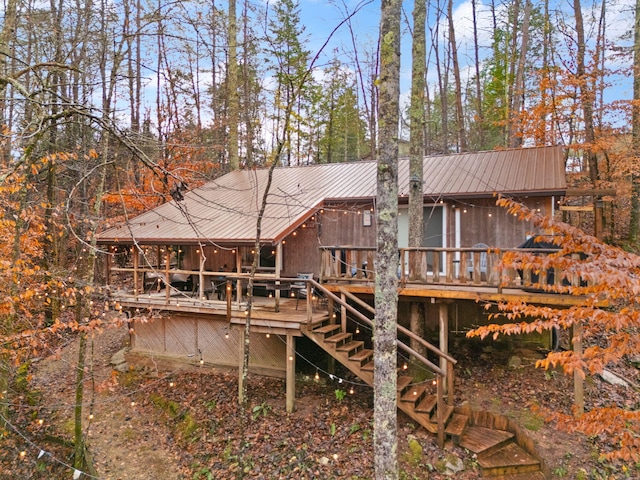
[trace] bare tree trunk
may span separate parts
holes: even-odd
[[[229,166],[231,170],[239,170],[238,144],[239,107],[238,86],[237,36],[236,0],[229,0],[228,5],[228,73],[227,77],[228,93],[228,144]]]
[[[374,449],[375,477],[379,480],[398,479],[397,440],[396,370],[397,366],[397,301],[398,229],[397,225],[398,191],[397,179],[398,169],[399,74],[400,64],[400,34],[401,0],[382,0],[379,99],[379,120],[380,142],[377,175],[377,254],[375,284],[374,360]]]
[[[634,38],[633,53],[633,77],[634,75],[633,90],[632,123],[632,146],[633,150],[632,154],[636,157],[640,156],[640,0],[636,0],[635,9]],[[631,177],[632,194],[631,197],[631,208],[629,226],[629,240],[633,245],[640,239],[640,175],[636,172],[632,172]]]
[[[481,88],[479,45],[477,18],[477,0],[472,0],[472,14],[473,26],[474,48],[475,70],[475,78],[476,98],[478,123],[480,126],[478,130],[480,148],[485,149],[484,141],[485,137],[484,130],[484,120],[483,97],[482,86]]]
[[[577,51],[576,66],[576,74],[578,82],[580,86],[580,98],[582,105],[583,111],[585,150],[589,172],[589,176],[593,186],[596,186],[599,176],[597,160],[597,156],[594,150],[595,135],[593,121],[593,113],[594,97],[591,85],[591,81],[587,78],[585,62],[586,46],[585,40],[584,25],[580,0],[573,0],[575,15]]]
[[[523,17],[523,22],[521,42],[518,61],[516,68],[516,73],[511,101],[509,129],[509,147],[521,147],[523,142],[520,115],[523,102],[524,92],[524,76],[525,62],[528,49],[530,16],[531,8],[531,0],[526,0]]]
[[[424,110],[426,81],[425,82],[426,68],[426,2],[419,0],[414,1],[413,20],[414,25],[412,51],[412,73],[410,119],[410,180],[409,203],[409,247],[422,247],[424,224],[423,217],[423,174],[425,114]],[[412,301],[410,313],[410,324],[412,332],[420,337],[424,337],[424,320],[420,303]],[[412,260],[411,270],[414,274],[420,271],[421,265],[420,255],[414,254]],[[423,345],[411,338],[411,347],[423,356],[426,352]]]
[[[439,32],[439,28],[441,17],[441,9],[438,1],[437,14],[435,22],[435,30],[432,34],[432,40],[434,47],[440,99],[441,113],[441,134],[442,138],[441,153],[445,154],[449,152],[448,138],[449,134],[448,123],[448,99],[447,95],[448,83],[448,68],[445,64],[444,70],[442,67],[439,50],[439,40],[440,36]]]
[[[453,65],[453,69],[455,85],[456,107],[456,115],[458,131],[458,151],[463,152],[467,150],[464,116],[462,97],[462,89],[459,66],[457,48],[453,18],[453,14],[452,10],[453,0],[449,0],[448,3],[449,40],[451,51],[451,57]]]

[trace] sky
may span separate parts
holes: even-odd
[[[331,33],[346,16],[346,12],[355,12],[351,19],[352,30],[355,34],[355,42],[359,47],[372,49],[376,46],[380,16],[380,2],[376,0],[339,0],[333,1],[311,0],[300,0],[301,23],[305,26],[310,48],[314,54],[320,49]],[[472,17],[471,0],[455,0],[453,12],[460,62],[463,73],[470,70],[474,63]],[[615,45],[630,45],[630,38],[623,40],[622,36],[632,28],[634,17],[634,0],[607,0],[607,25],[606,29],[608,40]],[[412,22],[413,1],[405,1],[403,7],[401,69],[401,90],[405,96],[410,87],[411,41],[408,31],[409,26]],[[477,0],[480,43],[487,49],[491,43],[492,23],[488,0]],[[340,52],[349,52],[353,50],[351,33],[347,24],[340,26],[324,50],[330,55],[335,48]],[[595,38],[595,21],[600,13],[600,3],[583,1],[583,14],[586,24],[587,36],[591,35]],[[554,20],[559,21],[563,15],[570,26],[574,24],[571,2],[550,0],[551,8],[555,9]],[[624,98],[631,98],[632,93],[629,78],[618,78],[613,81],[619,83],[618,87],[611,91]],[[616,66],[617,58],[612,50],[607,57],[610,66]],[[435,69],[431,67],[428,78],[431,83],[436,81]],[[340,58],[346,63],[350,62],[352,54],[345,54]],[[431,25],[435,24],[432,11],[427,21]],[[440,28],[442,32],[446,30],[446,25]],[[503,2],[497,1],[498,9]]]

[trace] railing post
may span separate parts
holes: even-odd
[[[226,308],[227,322],[231,321],[232,299],[232,283],[231,279],[227,278],[225,287],[226,289]]]
[[[440,269],[441,271],[440,262],[440,252],[433,252],[433,270],[432,274],[434,283],[439,283],[440,281]],[[429,278],[428,277],[425,273],[425,279]],[[448,252],[445,254],[448,255]]]
[[[313,296],[312,294],[313,290],[312,286],[310,282],[306,282],[305,286],[306,290],[307,303],[306,305],[307,317],[307,321],[310,325],[312,319],[313,309]]]
[[[169,270],[170,272],[170,257],[171,255],[169,246],[165,246],[166,250],[165,261],[165,289],[166,297],[165,295],[166,304],[170,304],[171,282],[170,275]]]
[[[437,439],[439,448],[444,448],[445,438],[445,432],[444,417],[445,413],[444,392],[443,377],[439,374],[436,379],[437,387],[437,422],[438,428]]]
[[[138,300],[139,280],[138,276],[139,254],[138,248],[135,244],[132,248],[133,250],[133,260],[134,274],[133,283],[134,293],[134,297],[136,301]],[[143,282],[143,288],[144,286],[144,280]]]
[[[454,387],[454,366],[452,362],[447,362],[447,381],[448,403],[449,405],[453,406],[455,402]]]

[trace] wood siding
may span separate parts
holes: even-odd
[[[197,366],[201,359],[208,365],[224,367],[238,367],[240,358],[240,329],[230,328],[227,321],[222,317],[182,314],[172,314],[147,322],[133,319],[132,353],[157,354]],[[251,336],[250,368],[279,377],[283,376],[286,369],[286,338],[275,335],[268,336],[256,333]]]

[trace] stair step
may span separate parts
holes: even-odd
[[[336,348],[336,351],[342,352],[346,352],[350,356],[358,352],[364,345],[364,341],[351,341]]]
[[[431,414],[436,406],[437,402],[437,395],[427,395],[415,408],[416,412],[421,413],[427,414]]]
[[[444,420],[444,424],[446,425],[449,419],[453,413],[454,411],[454,407],[449,405],[445,405]],[[430,418],[431,422],[436,423],[438,422],[437,412],[437,408],[433,413]]]
[[[352,338],[352,334],[350,333],[341,333],[334,335],[324,339],[326,343],[331,343],[335,344],[336,347],[343,345],[348,340]]]
[[[334,332],[341,329],[341,325],[337,324],[327,324],[329,325],[324,325],[318,328],[313,329],[313,333],[321,334],[326,338],[327,336],[331,336]]]
[[[489,455],[498,450],[510,442],[514,435],[513,433],[501,430],[496,430],[483,427],[473,426],[469,426],[460,440],[459,445],[468,450],[479,455],[482,454]]]
[[[455,444],[459,444],[460,440],[466,429],[468,424],[469,419],[467,415],[459,414],[454,413],[445,430],[445,433],[450,436]]]
[[[371,372],[375,371],[374,370],[374,364],[373,360],[365,364],[361,367],[361,370]]]
[[[415,406],[419,404],[426,392],[426,386],[422,385],[417,385],[407,389],[407,391],[402,395],[401,400],[403,402],[411,403]]]
[[[491,478],[494,480],[546,480],[547,478],[541,470],[537,472],[531,472],[519,474],[513,474],[493,476]]]
[[[399,376],[397,379],[397,391],[399,395],[402,395],[411,383],[412,381],[412,377],[406,376]]]
[[[327,315],[317,318],[312,319],[311,322],[310,326],[312,327],[312,330],[316,330],[318,328],[325,326],[330,319],[330,317],[327,313]]]
[[[373,350],[369,349],[362,349],[355,353],[351,356],[349,358],[350,361],[358,362],[359,363],[361,367],[363,367],[363,363],[367,361],[371,358],[373,354]]]
[[[495,452],[488,455],[486,454],[478,455],[478,463],[481,469],[482,476],[489,476],[521,474],[540,471],[540,461],[532,456],[516,444],[512,442]]]

